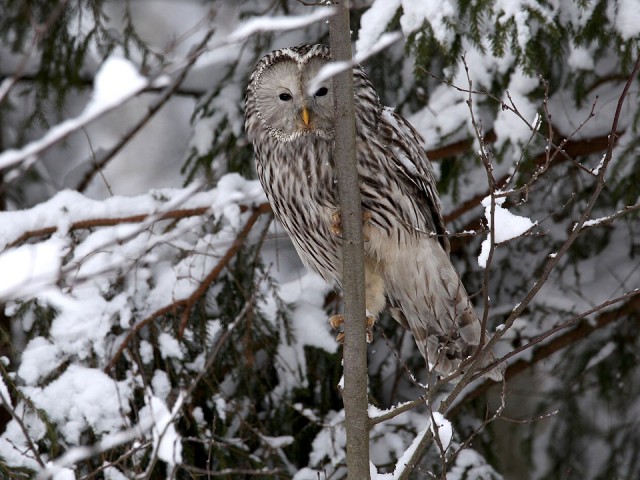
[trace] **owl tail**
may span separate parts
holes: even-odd
[[[411,330],[418,347],[428,364],[430,371],[434,371],[443,377],[452,373],[477,352],[481,338],[481,322],[448,256],[437,241],[431,238],[425,238],[420,241],[419,249],[406,248],[397,250],[395,261],[386,265],[393,265],[392,269],[388,269],[385,284],[392,316],[400,323]],[[485,374],[485,377],[498,381],[503,378],[503,367],[496,367]],[[480,369],[489,365],[495,360],[494,352],[488,352],[482,361]],[[490,340],[488,332],[484,337],[484,346]],[[414,273],[407,276],[406,272]]]

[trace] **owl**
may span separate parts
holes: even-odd
[[[426,155],[421,136],[403,117],[382,105],[364,70],[357,65],[353,70],[357,159],[363,214],[367,316],[372,321],[386,308],[399,323],[410,330],[430,371],[446,376],[456,370],[478,347],[481,337],[481,323],[449,258],[449,247],[432,167]],[[330,49],[323,45],[302,45],[273,51],[258,62],[249,79],[245,102],[245,130],[254,148],[257,173],[275,215],[289,235],[303,263],[333,285],[340,286],[342,264],[339,206],[335,164],[332,153],[334,138],[334,104],[331,79],[310,90],[310,86],[321,68],[331,61]],[[496,380],[502,375],[495,369],[487,374]]]

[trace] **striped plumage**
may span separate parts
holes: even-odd
[[[395,319],[412,331],[418,347],[432,369],[443,376],[449,374],[466,358],[474,352],[480,340],[481,325],[448,255],[449,245],[446,237],[431,165],[426,156],[421,137],[405,119],[381,105],[378,96],[363,70],[357,66],[353,70],[354,80],[358,169],[361,180],[362,209],[372,215],[365,227],[365,266],[367,311],[375,317],[387,306]],[[332,233],[332,217],[339,207],[335,170],[332,157],[334,110],[331,81],[322,84],[313,92],[307,92],[309,83],[330,59],[329,49],[321,45],[305,45],[273,51],[260,60],[250,77],[245,106],[245,126],[248,137],[253,143],[258,175],[276,216],[288,233],[305,265],[323,276],[326,281],[339,285],[341,276],[340,237]]]

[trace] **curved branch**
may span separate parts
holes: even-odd
[[[76,189],[81,192],[85,190],[98,172],[104,168],[108,162],[112,160],[129,142],[160,110],[172,97],[185,80],[191,69],[201,54],[205,52],[206,45],[214,33],[214,29],[211,27],[200,43],[194,47],[189,55],[190,59],[178,76],[170,86],[166,88],[158,100],[152,105],[148,109],[147,113],[133,127],[129,129],[116,145],[109,150],[102,158],[95,162],[92,169],[86,172]]]

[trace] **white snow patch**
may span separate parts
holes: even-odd
[[[74,445],[79,444],[82,433],[91,428],[95,434],[115,432],[126,426],[129,406],[127,401],[119,402],[118,398],[128,399],[130,395],[130,387],[124,382],[116,382],[100,370],[76,365],[72,365],[56,379],[43,388],[33,387],[24,387],[24,392],[29,397],[36,407],[45,410],[49,418],[56,423],[67,442]]]
[[[494,222],[494,237],[495,245],[517,237],[523,234],[538,223],[532,222],[530,218],[515,215],[505,208],[501,206],[504,202],[504,197],[502,198],[496,198]],[[490,236],[482,242],[481,251],[478,260],[479,265],[485,269],[489,254],[491,243]],[[482,204],[485,208],[485,216],[487,219],[489,228],[491,225],[491,195],[482,200]]]
[[[620,35],[624,40],[628,40],[638,36],[640,33],[640,0],[617,0],[617,10],[614,19],[610,18],[616,29]],[[613,1],[611,5],[613,7]],[[609,10],[607,12],[609,15]]]
[[[261,440],[265,442],[270,448],[275,449],[279,449],[291,445],[294,441],[294,437],[289,435],[275,437],[263,435],[261,435]]]
[[[594,70],[594,54],[587,48],[580,46],[570,45],[569,56],[567,60],[569,67],[574,70]]]
[[[227,38],[227,42],[235,42],[240,41],[258,32],[264,32],[290,30],[301,28],[329,17],[335,12],[333,8],[324,7],[317,9],[308,15],[272,16],[262,16],[250,18],[238,26]]]
[[[530,0],[497,0],[493,6],[493,12],[499,23],[504,25],[512,19],[516,25],[517,37],[517,42],[520,49],[524,51],[530,39],[531,35],[529,24],[529,14],[526,9],[528,7],[538,9],[534,2]]]
[[[614,352],[616,348],[616,344],[612,341],[610,341],[605,344],[597,354],[590,359],[584,370],[588,370],[592,368],[601,362]]]
[[[429,23],[433,32],[434,37],[442,44],[448,43],[453,37],[453,33],[446,23],[446,19],[455,17],[456,9],[452,3],[448,0],[414,1],[416,0],[402,0],[402,5],[403,13],[400,19],[401,28],[404,34],[407,35],[421,28],[425,22]]]
[[[452,437],[453,432],[451,423],[441,414],[438,412],[433,412],[432,415],[435,423],[432,422],[431,427],[434,437],[437,435],[439,439],[443,449],[445,450],[449,447]]]
[[[130,98],[143,89],[148,85],[148,80],[139,73],[137,67],[131,62],[123,57],[113,56],[106,59],[96,74],[92,96],[91,100],[87,106],[84,113],[99,112],[117,105]]]
[[[150,364],[153,360],[153,346],[149,342],[145,340],[141,340],[139,346],[139,350],[140,356],[144,364]]]
[[[356,42],[356,51],[369,51],[382,34],[400,6],[400,0],[375,0],[373,3],[362,16],[361,21],[361,27],[358,33],[358,39]]]
[[[152,378],[151,382],[151,386],[155,395],[161,399],[166,401],[169,394],[171,390],[171,384],[168,376],[166,372],[161,370],[156,370]]]
[[[103,470],[104,478],[106,480],[129,480],[129,478],[127,477],[116,468],[112,466],[108,466]]]
[[[455,463],[447,474],[447,480],[482,479],[492,479],[501,480],[503,477],[495,472],[493,468],[487,464],[485,459],[475,451],[467,448],[459,451],[456,457]]]
[[[429,432],[431,428],[431,422],[429,419],[429,424],[425,428],[418,432],[418,433],[409,446],[404,452],[402,456],[398,460],[394,469],[393,478],[394,480],[399,478],[418,446],[422,440]]]
[[[158,458],[170,465],[180,464],[182,460],[182,449],[181,438],[177,432],[173,423],[176,413],[182,404],[182,396],[177,400],[172,413],[168,408],[164,401],[155,396],[151,396],[147,401],[147,405],[140,410],[139,417],[139,423],[141,430],[146,431],[151,430],[153,439],[154,451]]]
[[[52,480],[75,480],[76,476],[73,470],[69,468],[57,467],[51,464],[47,464],[47,468],[52,474]]]
[[[44,286],[55,282],[59,276],[62,258],[66,247],[63,241],[58,238],[51,238],[50,240],[36,244],[29,244],[10,249],[0,254],[0,272],[4,272],[0,277],[0,298],[18,298],[34,294]]]
[[[22,378],[27,385],[34,385],[43,377],[57,369],[62,361],[62,357],[60,349],[48,340],[43,337],[34,337],[27,345],[22,355],[21,362],[17,372],[19,377]]]
[[[3,380],[0,376],[0,405],[4,405],[7,409],[13,409],[13,404],[8,390],[6,385]]]
[[[163,359],[171,358],[175,358],[179,360],[183,359],[184,355],[181,348],[180,344],[176,338],[166,332],[162,332],[158,337],[158,343],[161,355]]]

